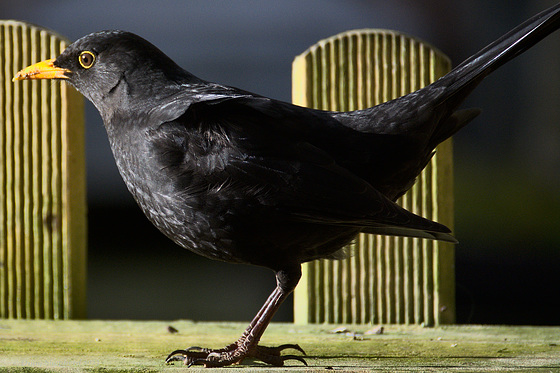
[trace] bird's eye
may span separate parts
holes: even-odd
[[[84,51],[80,53],[79,58],[79,62],[82,67],[86,69],[90,68],[94,64],[95,60],[95,56],[92,52],[88,51]]]

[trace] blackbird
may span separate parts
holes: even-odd
[[[213,259],[268,267],[276,273],[277,286],[249,326],[236,342],[222,349],[192,348],[172,352],[166,360],[215,367],[238,363],[248,356],[279,367],[290,358],[306,363],[300,355],[281,355],[286,348],[304,352],[298,345],[260,346],[258,342],[275,312],[297,284],[301,275],[300,263],[322,258],[341,258],[343,248],[360,232],[425,238],[456,242],[447,227],[408,212],[393,202],[409,189],[432,156],[436,145],[454,134],[480,113],[477,109],[456,110],[464,99],[488,74],[535,44],[560,26],[560,3],[528,20],[468,59],[431,85],[410,94],[368,109],[349,112],[318,111],[278,101],[235,88],[205,81],[184,70],[154,46],[137,35],[121,31],[102,31],[85,36],[72,44],[57,58],[38,63],[20,71],[13,79],[64,79],[90,100],[101,114],[119,170],[128,188],[149,220],[174,242],[196,253]]]

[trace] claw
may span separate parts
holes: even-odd
[[[299,361],[305,365],[305,366],[309,366],[308,365],[304,358],[300,356],[294,355],[283,355],[285,356],[281,356],[282,360],[282,361],[291,360],[295,360]]]
[[[176,350],[169,354],[166,359],[165,362],[168,363],[175,361],[183,361],[186,359],[186,355],[189,349],[185,350],[178,349],[180,350]]]
[[[252,356],[257,359],[274,366],[283,366],[286,360],[297,360],[301,362],[307,367],[308,365],[304,358],[300,356],[294,355],[281,355],[281,352],[286,349],[293,349],[298,351],[306,355],[304,350],[298,345],[294,344],[286,344],[279,346],[275,347],[257,346],[257,350],[253,352]]]
[[[305,355],[305,351],[297,344],[286,344],[275,347],[259,346],[261,345],[254,346],[247,350],[243,347],[235,343],[220,349],[210,349],[197,346],[192,346],[186,349],[181,349],[173,351],[166,359],[166,363],[170,363],[174,361],[181,361],[188,367],[195,365],[203,365],[206,367],[219,367],[234,364],[238,364],[246,358],[253,358],[274,366],[283,366],[285,361],[290,360],[296,360],[302,363],[306,366],[309,366],[303,357],[294,355],[281,355],[282,350],[292,349],[300,352]]]
[[[176,350],[169,354],[165,361],[166,363],[170,363],[174,361],[182,361],[185,365],[190,366],[194,364],[205,363],[205,358],[207,357],[210,350],[195,346],[184,349]]]
[[[305,355],[306,355],[305,351],[297,344],[286,344],[275,347],[272,348],[278,351],[278,352],[282,351],[286,349],[293,349],[298,351]]]

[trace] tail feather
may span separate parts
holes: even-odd
[[[458,243],[458,240],[449,232],[445,232],[433,230],[429,230],[410,228],[405,227],[385,226],[387,227],[382,226],[378,227],[368,227],[363,229],[362,232],[366,233],[382,235],[397,236],[402,237],[423,238],[428,239],[448,242],[453,243]]]
[[[466,97],[480,82],[485,77],[509,61],[533,46],[550,34],[560,28],[560,3],[531,18],[513,29],[466,60],[456,67],[449,73],[436,82],[435,84],[446,86],[447,93],[446,95],[447,99],[451,99],[454,92],[465,92],[462,98]],[[463,101],[460,97],[459,101]]]
[[[481,110],[476,108],[471,108],[467,109],[459,110],[456,111],[436,128],[430,140],[429,147],[432,149],[445,140],[452,136],[461,129],[469,123],[481,113]]]

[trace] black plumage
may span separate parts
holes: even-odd
[[[469,122],[480,112],[476,109],[457,110],[459,105],[484,77],[558,28],[560,8],[558,4],[532,18],[468,59],[436,82],[411,94],[368,109],[350,112],[328,112],[299,107],[234,88],[202,80],[185,71],[150,43],[130,32],[106,31],[88,35],[71,44],[59,57],[23,69],[15,79],[64,78],[93,102],[102,116],[119,170],[128,188],[150,221],[176,243],[199,254],[213,259],[264,266],[275,270],[278,285],[249,327],[237,342],[221,350],[195,348],[175,351],[167,360],[181,359],[188,363],[221,366],[241,361],[244,357],[253,357],[275,365],[301,357],[279,354],[285,348],[301,349],[296,345],[286,345],[275,348],[258,347],[258,341],[276,310],[301,277],[300,264],[314,259],[339,257],[341,248],[352,240],[358,232],[426,238],[456,242],[447,227],[412,214],[393,202],[408,190],[432,156],[435,147]]]

